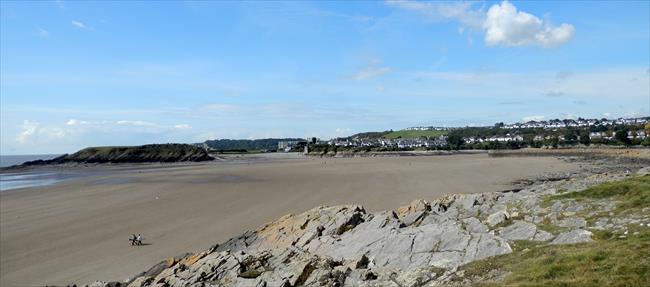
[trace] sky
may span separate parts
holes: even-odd
[[[0,154],[70,153],[87,146],[126,145],[173,142],[191,143],[220,138],[316,137],[326,139],[367,131],[395,130],[413,126],[464,126],[546,119],[588,117],[607,118],[647,116],[650,108],[650,1],[504,1],[440,2],[409,1],[175,2],[0,1]]]

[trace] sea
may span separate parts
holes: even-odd
[[[56,183],[71,177],[70,174],[60,172],[44,171],[10,171],[0,171],[0,192],[20,188],[49,185]],[[60,155],[56,154],[42,154],[40,155],[0,155],[0,167],[7,167],[21,164],[25,162],[41,159],[44,160],[51,159]]]

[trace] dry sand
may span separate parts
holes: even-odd
[[[49,284],[89,283],[94,280],[123,280],[145,270],[161,260],[187,251],[197,252],[288,213],[297,213],[321,205],[358,203],[370,210],[393,209],[417,198],[431,200],[447,193],[472,193],[509,189],[511,181],[553,171],[572,170],[577,166],[550,157],[520,158],[489,158],[486,154],[446,156],[375,158],[267,160],[249,164],[217,163],[189,165],[161,168],[113,169],[109,175],[86,177],[50,186],[7,191],[0,193],[0,286],[29,286]],[[132,233],[142,233],[148,246],[130,247],[128,240]]]

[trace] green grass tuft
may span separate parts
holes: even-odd
[[[592,243],[568,245],[550,245],[517,250],[513,253],[494,257],[479,261],[473,262],[461,267],[468,275],[478,275],[485,274],[491,270],[498,269],[510,272],[503,282],[494,285],[487,283],[482,286],[630,286],[650,286],[650,231],[646,231],[636,235],[621,239],[603,235],[595,236],[598,240]],[[603,237],[611,238],[606,240],[598,239]]]
[[[581,200],[588,199],[597,199],[612,198],[621,202],[616,208],[623,209],[636,208],[642,206],[646,206],[650,205],[650,176],[645,176],[641,177],[636,177],[617,182],[611,182],[602,184],[597,186],[591,187],[583,191],[562,194],[549,197],[550,200],[571,199]]]

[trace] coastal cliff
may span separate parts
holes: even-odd
[[[196,146],[185,144],[149,144],[151,145],[133,146],[95,147],[86,148],[72,154],[66,154],[50,160],[37,160],[24,163],[22,166],[32,166],[54,164],[83,163],[138,163],[161,162],[191,162],[208,161],[213,159],[206,151]]]
[[[253,231],[249,231],[197,254],[184,254],[165,260],[125,282],[95,282],[87,286],[378,286],[450,286],[484,284],[506,285],[533,284],[543,285],[556,284],[641,286],[648,283],[650,259],[646,256],[650,250],[650,169],[646,167],[636,172],[588,174],[564,179],[540,180],[520,190],[474,194],[452,194],[431,202],[416,200],[401,208],[379,212],[370,212],[360,205],[321,206],[297,215],[286,215]]]

